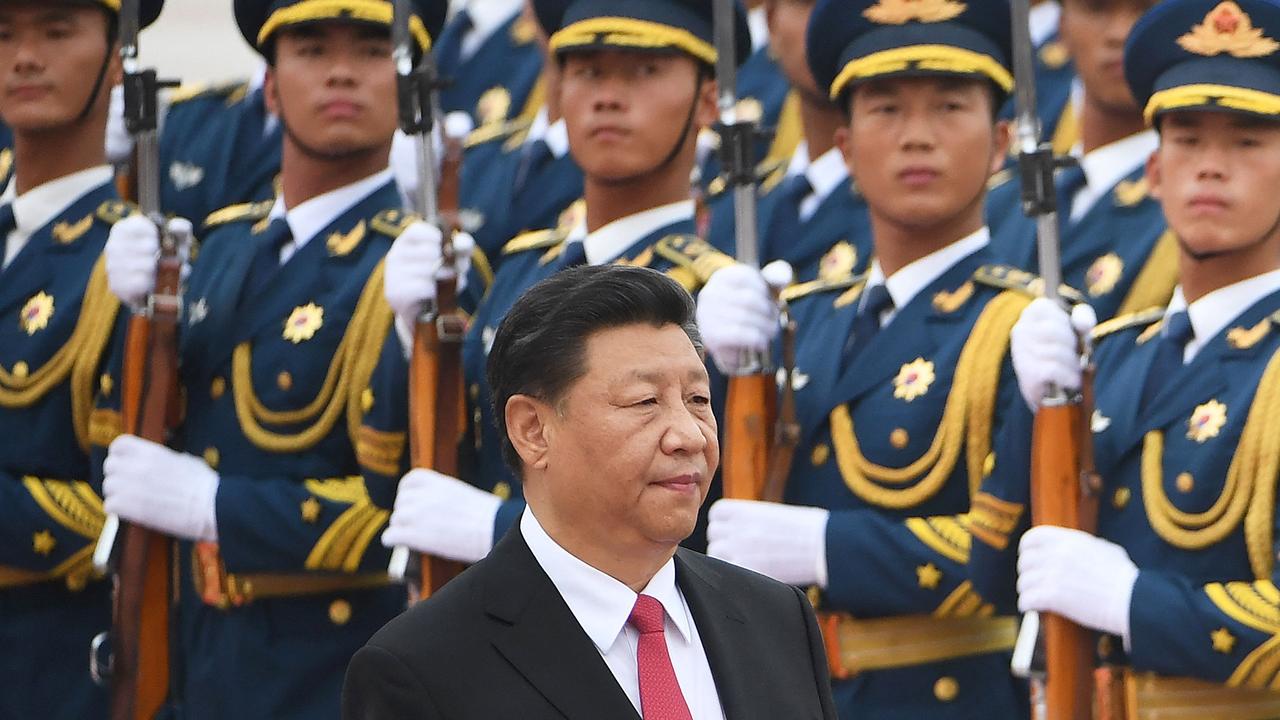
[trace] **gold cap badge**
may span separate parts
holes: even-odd
[[[876,24],[901,25],[911,21],[917,21],[927,23],[941,22],[955,18],[965,12],[967,6],[963,3],[955,0],[880,0],[877,4],[864,11],[862,15]]]
[[[1266,56],[1280,49],[1280,43],[1264,36],[1262,29],[1253,27],[1249,16],[1232,0],[1225,0],[1207,14],[1203,21],[1177,40],[1179,46],[1191,53],[1208,56],[1226,53],[1238,58],[1253,58]]]

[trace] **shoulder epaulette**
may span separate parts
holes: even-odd
[[[807,296],[826,292],[846,290],[865,280],[866,274],[856,275],[851,274],[844,277],[829,279],[820,279],[791,285],[783,290],[780,295],[782,300],[789,302]]]
[[[992,175],[988,180],[986,186],[988,190],[992,190],[1003,185],[1015,177],[1015,171],[1011,168],[1004,168]]]
[[[108,225],[113,225],[123,219],[135,213],[136,207],[122,200],[108,200],[99,205],[95,212],[96,216]]]
[[[469,134],[464,142],[464,148],[468,149],[479,145],[498,140],[504,140],[522,131],[529,129],[532,123],[529,119],[517,119],[487,123],[478,127]]]
[[[697,236],[689,234],[673,234],[661,238],[654,246],[655,253],[678,266],[692,271],[700,283],[705,283],[715,271],[736,263],[733,258],[723,253]]]
[[[531,231],[520,234],[504,245],[501,252],[506,255],[533,250],[539,250],[553,247],[564,241],[566,237],[565,232],[554,229],[544,229],[546,230]]]
[[[257,221],[266,218],[274,205],[274,201],[261,201],[263,202],[246,203],[234,205],[212,212],[205,220],[204,227],[209,228],[234,222],[251,221]]]
[[[1011,266],[1001,265],[984,265],[975,272],[973,279],[981,284],[1002,289],[1018,291],[1034,297],[1043,296],[1043,281],[1039,276]],[[1065,285],[1058,288],[1062,297],[1072,303],[1086,303],[1084,295]]]
[[[1090,333],[1090,339],[1095,342],[1107,336],[1124,330],[1146,326],[1163,318],[1165,312],[1163,308],[1155,307],[1115,317],[1098,324]]]
[[[766,158],[759,163],[755,169],[756,182],[760,189],[759,194],[765,194],[784,177],[787,164],[780,160],[771,160]],[[727,189],[727,182],[725,176],[721,175],[711,180],[706,187],[707,198],[714,198],[724,193]]]
[[[7,184],[8,179],[13,167],[13,151],[9,148],[4,148],[0,150],[0,185]]]
[[[225,98],[228,102],[232,102],[247,93],[248,85],[246,81],[231,82],[215,84],[203,83],[187,83],[180,86],[169,93],[168,100],[171,105],[179,104],[203,97],[214,96]]]
[[[382,211],[370,221],[370,229],[393,239],[397,238],[409,225],[421,219],[415,214],[392,208]]]

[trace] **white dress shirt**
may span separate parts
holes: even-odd
[[[16,192],[16,178],[11,178],[9,184],[0,196],[0,205],[12,204],[17,228],[8,236],[0,268],[7,267],[36,232],[47,225],[86,194],[113,181],[113,169],[108,165],[102,165],[76,172],[45,183],[30,190],[19,197]]]
[[[885,285],[893,302],[894,308],[883,312],[880,319],[882,327],[888,324],[896,315],[897,310],[906,306],[913,298],[963,259],[987,246],[990,241],[989,228],[985,226],[971,234],[905,266],[886,279],[878,260],[873,260],[865,286],[866,290],[881,284]],[[864,290],[862,297],[864,301],[868,293]]]
[[[541,139],[546,143],[553,158],[558,160],[566,155],[569,150],[567,127],[563,118],[553,123],[549,123],[547,110],[545,106],[538,111],[533,120],[523,143],[524,148]]]
[[[526,507],[520,522],[520,530],[535,559],[548,576],[638,712],[641,708],[637,662],[638,632],[627,623],[638,595],[626,585],[584,562],[560,546],[541,526],[530,509]],[[665,638],[677,681],[694,720],[724,720],[724,714],[707,657],[691,612],[675,580],[675,560],[668,560],[642,591],[660,601],[665,611]]]
[[[283,194],[278,195],[268,217],[271,221],[283,217],[288,223],[293,238],[281,247],[279,261],[283,264],[317,235],[356,204],[382,186],[394,179],[391,169],[385,169],[366,178],[307,200],[292,209],[286,208]]]
[[[797,146],[787,169],[786,178],[804,173],[812,189],[810,193],[803,198],[798,208],[800,222],[806,222],[811,219],[821,205],[836,188],[842,185],[847,186],[849,182],[849,174],[842,155],[838,147],[832,147],[816,159],[810,160],[807,142],[802,140]]]
[[[747,13],[747,21],[751,38],[752,52],[756,52],[767,45],[769,41],[769,31],[766,10],[763,4],[751,9]]]
[[[1031,40],[1034,46],[1040,48],[1058,29],[1061,12],[1061,5],[1055,0],[1048,0],[1035,4],[1030,8],[1028,20]]]
[[[1280,289],[1280,270],[1275,270],[1214,290],[1188,305],[1180,285],[1175,290],[1165,314],[1166,318],[1176,312],[1186,310],[1195,336],[1185,346],[1183,360],[1187,364],[1194,358],[1210,339],[1216,336],[1246,310],[1257,302]]]
[[[522,10],[523,0],[472,0],[467,3],[466,10],[472,22],[472,27],[465,35],[460,46],[459,58],[462,62],[474,55],[489,37]]]
[[[683,200],[630,215],[607,224],[593,232],[584,235],[585,224],[571,232],[567,241],[572,242],[580,238],[585,244],[585,250],[588,263],[592,265],[604,265],[614,261],[636,242],[659,229],[677,222],[694,219],[695,205],[692,200]]]
[[[1072,222],[1079,220],[1102,198],[1108,195],[1119,182],[1145,164],[1148,158],[1158,145],[1158,135],[1153,129],[1147,129],[1093,150],[1079,159],[1087,181],[1072,198],[1069,217]]]

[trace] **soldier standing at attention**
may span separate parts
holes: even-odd
[[[112,441],[103,471],[106,510],[182,541],[177,663],[182,717],[198,720],[336,719],[343,673],[353,652],[405,605],[404,588],[387,586],[387,553],[374,542],[386,523],[395,483],[405,467],[406,369],[382,290],[383,256],[406,222],[387,160],[396,124],[396,80],[390,37],[392,3],[363,0],[236,0],[239,29],[270,64],[263,89],[268,109],[279,117],[283,132],[281,194],[274,201],[226,208],[207,219],[201,249],[187,281],[179,350],[187,416],[176,432],[175,450],[127,435]],[[125,302],[135,307],[153,286],[157,236],[151,222],[132,217],[114,227],[107,251],[111,289]],[[442,2],[416,1],[410,28],[419,52],[427,52],[446,12]]]
[[[1275,491],[1280,449],[1276,446],[1280,368],[1280,201],[1272,190],[1280,181],[1280,5],[1270,0],[1174,0],[1157,5],[1136,23],[1125,51],[1125,71],[1134,96],[1160,133],[1159,146],[1146,166],[1146,177],[1178,242],[1179,285],[1169,305],[1117,318],[1093,328],[1096,400],[1091,437],[1102,486],[1096,536],[1050,525],[1027,530],[1028,439],[1011,445],[984,489],[984,505],[1001,511],[973,519],[975,576],[990,599],[1011,602],[1015,548],[1019,608],[1051,612],[1112,637],[1101,644],[1111,662],[1131,664],[1130,691],[1139,717],[1259,718],[1280,716],[1274,656],[1280,629],[1280,597],[1276,589]],[[1089,330],[1088,318],[1072,318],[1052,303],[1037,301],[1024,311],[1012,334],[1014,364],[1026,402],[1009,421],[1030,429],[1030,411],[1039,407],[1047,385],[1080,388],[1077,330]]]
[[[110,584],[93,579],[90,554],[105,517],[90,457],[90,411],[95,394],[112,386],[104,360],[119,306],[108,290],[100,256],[112,223],[128,212],[116,193],[103,148],[111,88],[122,77],[117,41],[119,2],[80,0],[6,0],[0,3],[0,113],[5,126],[0,161],[0,322],[0,482],[0,641],[7,649],[0,657],[0,717],[88,720],[106,717],[106,692],[94,686],[87,671],[87,649],[94,635],[110,624]],[[140,23],[149,25],[160,13],[162,1],[142,2]]]
[[[560,108],[564,117],[570,152],[584,173],[585,212],[574,222],[558,229],[528,233],[509,241],[502,251],[506,256],[484,301],[474,315],[464,346],[469,425],[462,453],[462,480],[427,470],[413,470],[401,484],[389,530],[383,536],[384,545],[405,545],[428,554],[466,562],[479,561],[517,519],[524,507],[519,487],[502,455],[485,378],[486,358],[496,327],[524,290],[548,275],[574,265],[621,263],[654,268],[672,276],[694,294],[711,272],[732,262],[694,235],[694,207],[689,185],[697,132],[717,119],[711,4],[702,0],[537,0],[535,8],[561,72]],[[440,235],[425,224],[414,224],[399,238],[388,257],[387,297],[406,336],[423,303],[433,296]],[[750,52],[744,12],[738,8],[738,63]]]

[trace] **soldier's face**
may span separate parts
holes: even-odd
[[[388,146],[397,125],[395,71],[388,32],[384,29],[349,23],[327,22],[304,26],[282,32],[276,42],[276,59],[267,77],[266,96],[269,109],[280,115],[288,126],[290,134],[306,146],[337,156]]]
[[[1123,54],[1124,44],[1133,25],[1144,12],[1154,4],[1154,0],[1067,0],[1063,5],[1060,27],[1060,36],[1071,56],[1089,101],[1110,112],[1138,113],[1138,109],[1123,74]]]
[[[696,148],[693,139],[699,129],[715,120],[715,87],[712,81],[699,82],[696,62],[687,56],[621,51],[573,52],[564,59],[561,81],[561,110],[565,119],[572,155],[587,176],[598,181],[622,180],[650,172],[679,145],[682,133],[686,133],[680,164],[690,168]],[[685,127],[692,110],[692,123]]]
[[[1148,162],[1147,175],[1152,195],[1161,201],[1168,224],[1178,237],[1185,254],[1198,260],[1231,254],[1257,252],[1273,261],[1280,250],[1280,200],[1274,190],[1280,186],[1280,124],[1233,113],[1205,111],[1169,112],[1161,121],[1161,143]]]
[[[855,87],[851,103],[849,125],[837,132],[837,140],[859,189],[867,201],[874,216],[902,228],[928,231],[982,209],[986,181],[1002,162],[1008,139],[1003,126],[992,122],[992,94],[984,82],[962,79],[921,77],[874,80]]]
[[[825,103],[829,102],[826,93],[820,91],[809,67],[806,55],[806,30],[815,0],[770,0],[766,3],[770,48],[790,83],[802,92]]]
[[[13,129],[37,131],[59,127],[75,120],[85,108],[105,60],[111,64],[97,99],[104,113],[111,85],[119,80],[119,61],[113,52],[108,59],[107,33],[108,19],[105,13],[95,8],[71,6],[54,3],[0,4],[0,115]]]
[[[623,553],[674,546],[691,533],[719,458],[715,419],[711,412],[709,383],[705,367],[690,340],[679,326],[636,324],[600,331],[587,338],[584,375],[572,385],[546,421],[546,499],[551,501],[533,509],[541,517],[554,515],[554,525],[576,535],[576,540]]]

